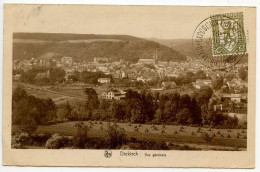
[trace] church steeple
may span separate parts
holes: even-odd
[[[156,49],[153,56],[154,62],[154,64],[157,64],[158,62],[157,51],[157,47]]]

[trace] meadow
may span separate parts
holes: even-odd
[[[205,150],[210,150],[214,149],[219,150],[246,150],[247,144],[247,131],[243,129],[218,129],[202,128],[187,126],[165,125],[130,124],[128,123],[116,123],[119,127],[124,129],[128,138],[135,138],[139,140],[144,140],[163,141],[167,143],[175,144],[180,145],[187,145]],[[60,123],[52,125],[40,126],[39,125],[34,134],[55,134],[57,133],[61,135],[71,136],[76,135],[77,129],[74,125],[79,121],[75,121],[71,122]],[[114,125],[114,123],[105,122],[97,121],[83,121],[89,128],[88,136],[94,138],[100,138],[104,137],[106,133],[106,129],[108,125]],[[203,138],[201,133],[205,132],[214,137],[210,143],[207,143]],[[13,132],[17,132],[19,130],[17,126],[13,126]]]

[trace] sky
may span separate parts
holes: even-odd
[[[174,39],[191,39],[194,31],[201,21],[202,21],[211,15],[231,9],[231,7],[227,8],[219,7],[215,8],[209,7],[157,6],[118,6],[86,5],[12,5],[5,7],[5,11],[11,9],[12,13],[13,32],[38,32],[61,33],[101,34],[122,34],[145,38]]]

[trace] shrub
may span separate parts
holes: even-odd
[[[20,133],[20,134],[12,136],[11,145],[12,149],[13,148],[21,149],[26,147],[24,146],[27,145],[29,143],[30,139],[30,137],[28,133]]]
[[[51,138],[51,134],[36,134],[31,136],[32,143],[33,145],[44,146],[46,144],[47,140]]]
[[[88,139],[88,136],[87,136],[89,128],[82,122],[79,122],[74,125],[77,127],[77,132],[73,139],[73,145],[77,148],[85,148],[85,145]]]
[[[212,140],[214,136],[210,136],[208,133],[204,132],[202,134],[202,138],[208,143],[210,143]]]
[[[70,138],[65,136],[61,136],[58,134],[54,134],[51,138],[47,140],[45,147],[48,149],[60,149],[66,147],[71,145],[69,144],[71,140],[70,139]]]
[[[30,136],[32,132],[36,130],[38,126],[36,122],[32,117],[28,115],[29,116],[25,117],[23,121],[21,122],[20,127],[22,131],[28,133]]]
[[[108,144],[108,148],[110,148],[114,149],[120,147],[125,143],[126,143],[126,136],[125,131],[121,129],[117,126],[115,125],[111,125],[113,126],[108,126],[108,127],[105,139]]]

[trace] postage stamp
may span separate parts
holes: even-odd
[[[246,47],[246,39],[244,31],[244,21],[243,12],[238,12],[236,13],[231,13],[214,15],[209,18],[211,18],[212,26],[212,36],[213,34],[212,41],[212,47],[213,45],[212,52],[213,56],[231,55],[238,54],[242,54],[246,53],[247,48]]]
[[[228,13],[212,15],[201,22],[196,28],[193,35],[192,40],[192,45],[194,53],[201,63],[208,68],[215,69],[226,69],[230,68],[239,63],[248,56],[247,51],[247,41],[244,26],[244,16],[243,12],[236,12],[234,13]]]

